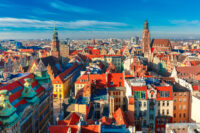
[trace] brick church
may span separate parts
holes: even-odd
[[[170,39],[155,39],[151,40],[150,37],[150,33],[148,24],[147,19],[144,24],[144,26],[142,38],[142,48],[144,56],[144,57],[148,58],[152,52],[156,53],[160,53],[169,52],[172,50],[170,41],[168,40]]]
[[[56,28],[55,26],[54,30],[52,42],[51,51],[51,56],[52,56],[56,57],[59,61],[59,62],[63,64],[67,63],[67,62],[69,58],[69,53],[70,49],[68,44],[67,42],[63,42],[60,44],[58,37],[58,33]]]

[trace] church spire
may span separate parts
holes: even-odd
[[[145,30],[149,30],[148,25],[147,19],[146,21],[145,19],[144,28]]]
[[[54,41],[56,41],[57,43],[58,39],[58,34],[56,26],[54,27],[53,40]]]

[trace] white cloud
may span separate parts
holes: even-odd
[[[172,24],[176,24],[187,25],[200,24],[200,21],[198,20],[190,20],[192,21],[184,20],[171,20],[170,23]]]
[[[56,1],[50,2],[50,6],[59,10],[65,11],[68,12],[84,13],[97,13],[99,12],[88,8],[86,8],[77,6],[62,2],[63,1],[57,0]]]
[[[71,29],[88,28],[98,28],[115,27],[119,27],[128,26],[124,23],[112,22],[99,21],[93,20],[81,20],[65,22],[63,21],[56,21],[52,20],[44,21],[36,19],[32,19],[8,18],[0,18],[0,27],[4,27],[19,28],[48,28],[56,26],[59,27],[67,29]]]

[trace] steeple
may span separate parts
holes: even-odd
[[[59,43],[58,34],[56,26],[55,26],[53,34],[52,43],[51,51],[51,55],[59,59],[60,57],[60,48]]]
[[[53,40],[54,41],[58,41],[58,34],[56,26],[54,27]]]
[[[148,28],[148,24],[147,20],[145,20],[144,27],[145,30],[150,30]]]
[[[142,38],[142,43],[143,53],[145,58],[148,57],[149,57],[150,49],[150,40],[151,42],[150,37],[150,33],[147,20],[145,20],[144,25],[143,33]]]

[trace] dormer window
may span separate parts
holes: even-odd
[[[113,82],[110,82],[110,85],[113,85]]]

